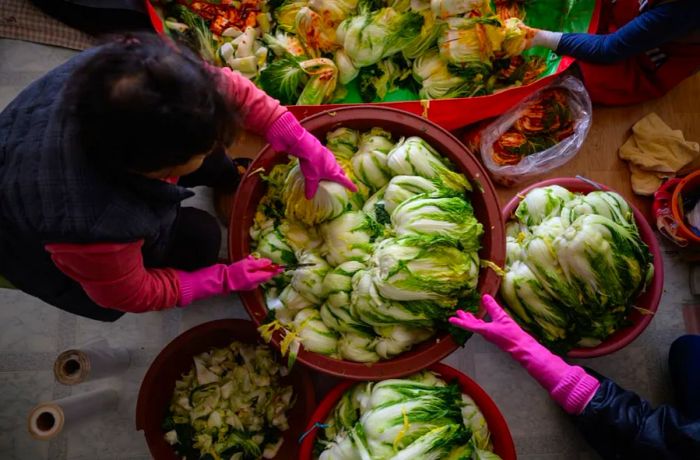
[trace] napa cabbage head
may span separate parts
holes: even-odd
[[[281,291],[278,298],[279,300],[286,310],[294,312],[314,306],[314,303],[306,297],[302,295],[290,284]]]
[[[392,458],[412,449],[425,434],[443,426],[461,426],[462,422],[460,407],[460,392],[458,386],[436,387],[423,386],[414,381],[397,379],[382,382],[373,388],[369,409],[359,417],[369,448],[373,455],[380,458]],[[388,401],[378,402],[387,396]],[[425,458],[421,456],[403,458]]]
[[[319,460],[363,460],[352,438],[349,434],[345,434],[337,437],[327,444],[319,456]]]
[[[546,219],[552,216],[559,216],[566,203],[574,199],[574,194],[563,187],[556,185],[536,188],[527,193],[518,206],[514,214],[517,219],[523,224],[529,226],[538,225]]]
[[[422,328],[401,324],[381,327],[375,327],[375,331],[378,335],[375,348],[377,354],[385,360],[409,350],[413,346],[426,340],[433,335],[434,330],[429,328]]]
[[[353,171],[356,177],[372,190],[377,190],[386,184],[392,176],[387,166],[387,154],[393,148],[394,143],[391,139],[391,134],[379,128],[372,128],[369,132],[363,133],[360,137],[357,153],[351,159]]]
[[[336,42],[335,30],[332,19],[326,15],[318,13],[308,6],[305,6],[298,10],[294,20],[294,32],[299,39],[307,55],[313,58],[318,58],[324,53],[332,52],[338,46]]]
[[[377,339],[373,334],[364,334],[357,332],[347,332],[338,340],[338,350],[341,357],[356,362],[370,363],[380,361],[380,356],[375,350]]]
[[[384,298],[401,301],[440,301],[450,303],[454,300],[475,289],[478,280],[479,268],[479,260],[476,253],[466,253],[458,249],[444,239],[432,237],[412,237],[388,238],[378,244],[371,259],[371,266],[377,269],[373,272],[375,283],[379,292]]]
[[[360,70],[353,62],[343,49],[337,49],[333,59],[338,69],[338,80],[342,85],[346,85],[356,78],[358,75]]]
[[[306,6],[307,2],[306,0],[284,0],[280,6],[274,9],[273,16],[278,27],[287,32],[292,33],[296,33],[295,25],[295,21],[297,14],[302,8]]]
[[[506,265],[509,266],[516,261],[520,261],[524,260],[525,254],[521,245],[518,237],[508,236],[506,238]]]
[[[606,217],[599,215],[585,215],[574,221],[555,242],[555,247],[562,270],[571,283],[580,286],[589,308],[627,306],[636,295],[643,289],[652,266],[650,253],[647,247],[632,229],[618,224]]]
[[[337,159],[350,160],[357,150],[360,138],[359,132],[356,130],[344,127],[340,127],[326,134],[326,147],[335,155]]]
[[[307,299],[315,304],[320,304],[323,299],[323,281],[327,273],[331,268],[325,260],[316,251],[304,251],[299,254],[298,260],[300,264],[313,264],[313,265],[299,267],[293,271],[291,285],[296,291]]]
[[[387,165],[394,175],[416,175],[428,179],[440,181],[447,188],[461,192],[472,189],[465,176],[453,170],[435,149],[420,137],[414,136],[401,140],[389,153],[387,159]]]
[[[337,354],[337,349],[338,335],[323,322],[317,309],[312,308],[308,308],[298,312],[294,319],[294,328],[298,335],[297,335],[305,349],[318,353],[332,356]]]
[[[279,31],[273,35],[271,34],[266,34],[262,37],[265,43],[273,52],[277,57],[290,57],[288,56],[305,58],[305,52],[299,40],[296,36],[288,34],[282,31]]]
[[[272,228],[272,229],[263,234],[257,243],[256,252],[260,257],[271,259],[273,263],[283,265],[296,263],[296,258],[294,251],[284,237],[279,228]]]
[[[473,435],[472,441],[476,448],[491,451],[493,448],[490,438],[490,434],[487,422],[483,414],[472,398],[465,394],[461,394],[462,412],[462,418],[465,426],[470,429]]]
[[[355,315],[354,311],[351,307],[351,296],[353,275],[366,267],[362,263],[354,261],[350,261],[342,264],[335,268],[327,274],[323,281],[322,294],[326,300],[320,309],[320,314],[325,324],[337,331],[342,332],[356,332],[367,334],[371,332],[371,328],[358,317]]]
[[[464,251],[478,251],[483,228],[474,216],[471,204],[461,197],[445,197],[438,195],[418,195],[399,204],[391,214],[391,221],[397,236],[440,236],[458,242]]]
[[[609,218],[618,224],[636,229],[636,224],[633,213],[628,203],[618,194],[614,192],[602,191],[594,191],[584,195],[579,195],[570,201],[566,203],[561,212],[561,216],[565,224],[569,225],[581,216],[593,214],[600,215]]]
[[[404,56],[409,59],[414,59],[424,54],[434,47],[445,23],[437,20],[434,14],[431,10],[425,10],[418,13],[423,17],[423,23],[419,32],[406,46],[402,51]]]
[[[317,231],[316,227],[309,227],[297,221],[286,219],[281,219],[277,228],[283,236],[288,245],[297,253],[304,250],[312,250],[320,248],[322,241]]]
[[[362,211],[350,211],[320,226],[320,233],[324,241],[322,252],[329,263],[334,266],[350,260],[364,261],[368,260],[373,248],[372,244],[376,237],[382,233],[383,228]]]
[[[565,338],[567,334],[566,330],[569,320],[564,308],[548,294],[538,279],[525,262],[518,260],[509,265],[502,280],[500,292],[504,299],[510,313],[516,317],[520,324],[538,331],[546,340],[554,342]]]
[[[441,58],[437,50],[430,50],[418,57],[413,61],[412,72],[414,78],[421,86],[419,96],[423,99],[431,99],[454,98],[466,96],[471,92],[472,85],[465,77],[456,74],[449,70],[447,62]]]
[[[365,11],[342,22],[337,30],[336,40],[341,44],[346,54],[357,68],[365,67],[375,64],[384,58],[401,51],[419,34],[423,23],[423,17],[418,13],[412,11],[398,12],[392,8],[388,7],[373,11]]]
[[[353,289],[350,296],[351,316],[359,319],[362,323],[376,327],[390,326],[401,324],[412,326],[431,327],[434,319],[443,319],[446,315],[444,311],[437,309],[430,302],[401,302],[384,298],[379,294],[372,271],[364,270],[356,272],[352,280]]]
[[[554,240],[543,234],[538,236],[533,235],[525,240],[523,244],[525,255],[525,262],[529,268],[535,275],[547,293],[553,298],[557,299],[566,305],[572,306],[581,304],[583,297],[578,285],[570,282],[560,264],[560,263]]]
[[[447,19],[448,27],[444,29],[438,40],[440,56],[450,64],[461,66],[473,66],[489,71],[492,66],[492,61],[500,51],[505,38],[505,32],[500,21],[497,17],[456,17]]]
[[[398,205],[417,195],[438,192],[440,189],[437,183],[431,180],[418,176],[402,175],[392,177],[387,185],[383,196],[384,200],[384,207],[390,215]]]
[[[390,216],[386,208],[386,204],[384,199],[384,195],[387,188],[386,185],[375,192],[364,204],[362,210],[374,221],[381,225],[386,225],[390,224]]]
[[[283,200],[285,204],[285,214],[288,218],[297,220],[307,225],[315,225],[333,219],[349,209],[356,209],[351,192],[343,186],[335,182],[329,181],[321,181],[318,189],[312,200],[307,200],[305,196],[305,180],[297,164],[288,174],[283,191]]]

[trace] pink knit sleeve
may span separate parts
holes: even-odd
[[[249,80],[239,73],[227,68],[221,68],[210,66],[210,70],[218,76],[220,90],[225,96],[231,107],[240,113],[245,129],[260,135],[264,135],[276,120],[288,110],[276,100],[269,96],[263,91],[258,88]]]
[[[58,243],[48,244],[44,247],[50,254],[55,265],[66,275],[80,284],[91,299],[100,306],[127,312],[137,313],[171,308],[177,305],[180,295],[180,286],[176,270],[168,268],[151,269],[144,266],[141,249],[143,240],[131,243],[112,243],[70,244]]]

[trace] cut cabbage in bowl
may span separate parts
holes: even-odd
[[[270,459],[275,457],[283,442],[282,432],[289,429],[287,412],[296,400],[292,385],[282,385],[279,379],[287,374],[287,369],[279,363],[268,346],[234,342],[227,347],[212,349],[193,357],[193,367],[175,383],[175,388],[163,427],[166,432],[164,438],[175,450],[181,458],[201,458]]]

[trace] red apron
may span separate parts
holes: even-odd
[[[654,49],[617,63],[609,64],[595,64],[578,61],[584,80],[585,85],[594,103],[609,105],[624,105],[637,103],[662,96],[679,83],[700,69],[700,44],[688,44],[671,42]],[[638,16],[641,11],[651,7],[659,1],[625,0],[604,0],[598,33],[603,34],[612,33]]]

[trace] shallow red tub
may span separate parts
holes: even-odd
[[[429,370],[436,373],[448,383],[457,380],[462,392],[472,398],[483,414],[487,422],[494,448],[494,452],[500,456],[502,460],[516,460],[516,453],[514,443],[505,419],[496,405],[487,393],[475,382],[464,374],[445,364],[438,363],[430,366]],[[342,396],[355,382],[345,380],[332,389],[320,403],[306,425],[307,436],[302,441],[299,460],[312,460],[313,449],[317,436],[317,431],[314,427],[316,423],[323,423]]]
[[[326,133],[341,126],[362,130],[378,126],[390,132],[397,138],[401,136],[420,136],[451,161],[475,186],[471,198],[475,214],[484,227],[484,234],[479,255],[482,260],[490,260],[501,267],[505,259],[505,240],[503,222],[494,187],[482,166],[452,134],[435,124],[411,113],[394,109],[379,107],[350,107],[317,114],[302,121],[302,125],[319,139],[325,140]],[[447,332],[441,332],[431,339],[392,359],[378,362],[371,365],[335,359],[301,349],[297,359],[305,365],[324,373],[357,380],[373,380],[397,377],[413,373],[441,360],[456,349],[457,345]],[[257,173],[246,177],[240,184],[233,207],[229,229],[229,248],[231,260],[238,260],[250,254],[249,229],[252,225],[256,208],[266,189],[265,183]],[[246,309],[255,323],[259,325],[265,322],[268,312],[261,288],[239,293]],[[286,154],[277,153],[267,144],[249,167],[249,172],[263,168],[267,172],[276,164],[288,161]],[[496,294],[500,281],[499,276],[489,268],[481,268],[478,289],[481,293]],[[279,349],[282,336],[281,332],[276,332],[272,339],[273,345]]]
[[[632,324],[616,331],[600,344],[594,347],[581,347],[570,350],[566,355],[571,358],[593,358],[609,354],[619,350],[626,346],[639,336],[649,324],[658,308],[663,288],[664,273],[662,256],[657,238],[643,214],[633,205],[627,201],[632,210],[642,239],[648,247],[653,256],[654,276],[651,282],[635,302],[636,306],[651,313],[642,314],[639,310],[634,310],[628,317]],[[503,211],[503,219],[506,224],[511,218],[522,198],[532,189],[554,185],[559,185],[573,192],[586,194],[598,190],[618,192],[604,185],[587,180],[569,177],[570,178],[553,178],[533,184],[518,193],[506,206]]]

